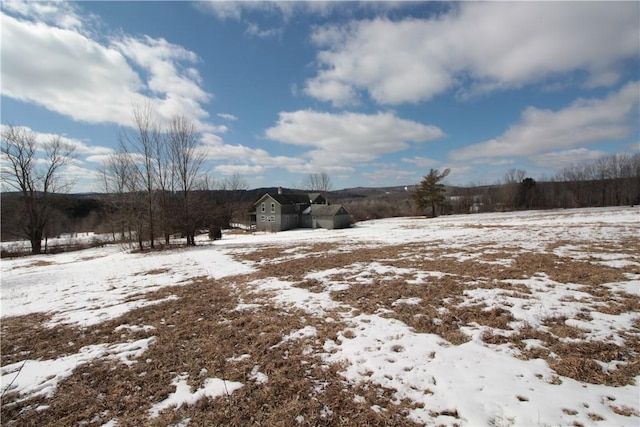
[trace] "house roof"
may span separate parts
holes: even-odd
[[[269,197],[273,199],[277,202],[282,205],[297,204],[309,204],[310,202],[309,195],[303,194],[271,194],[267,193],[260,198],[255,204],[256,205],[260,203],[267,197]]]
[[[325,201],[325,197],[321,194],[323,193],[315,192],[313,193],[309,193],[308,196],[311,202],[314,203],[324,203]]]
[[[338,204],[334,205],[312,204],[309,208],[310,213],[305,210],[304,214],[308,213],[312,215],[319,216],[333,216],[341,214],[348,214],[348,212],[342,205]]]
[[[305,194],[282,194],[284,195],[280,195],[290,200],[290,203],[306,204],[310,203],[309,195]]]

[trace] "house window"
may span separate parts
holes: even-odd
[[[265,204],[264,201],[261,205],[261,212],[265,212]]]
[[[276,209],[276,206],[274,202],[272,202],[271,205],[271,213],[275,213]]]

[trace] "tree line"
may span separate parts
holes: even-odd
[[[432,169],[412,194],[414,200],[419,211],[423,212],[428,208],[429,216],[444,213],[467,213],[512,210],[569,208],[634,205],[640,204],[640,154],[616,154],[605,156],[591,162],[578,163],[564,168],[551,177],[537,181],[527,175],[525,170],[513,169],[506,172],[502,181],[493,185],[462,187],[446,187],[440,182],[446,175]]]
[[[103,163],[100,173],[104,192],[110,195],[108,218],[113,235],[129,241],[135,241],[140,250],[146,247],[154,249],[159,242],[168,245],[172,236],[178,234],[186,239],[187,245],[195,246],[195,236],[199,229],[227,227],[239,208],[237,193],[248,186],[239,174],[220,182],[218,186],[222,192],[212,193],[214,181],[203,168],[206,155],[201,142],[201,136],[193,122],[182,115],[174,116],[164,126],[159,122],[155,113],[147,104],[133,108],[133,127],[122,130],[118,133],[119,151],[113,154]]]
[[[100,198],[101,215],[114,239],[137,245],[139,249],[154,248],[159,244],[169,244],[171,236],[178,234],[186,239],[188,245],[195,245],[195,236],[198,230],[226,226],[241,208],[237,195],[240,190],[246,190],[247,184],[239,174],[218,182],[218,192],[211,193],[215,183],[202,167],[206,157],[196,125],[186,117],[177,115],[163,124],[148,104],[132,107],[132,127],[118,131],[118,151],[107,156],[99,171],[99,176],[105,196]],[[3,157],[2,177],[3,191],[16,190],[19,196],[15,199],[14,214],[3,215],[3,232],[10,229],[14,236],[29,239],[32,254],[42,253],[42,241],[56,233],[65,208],[60,207],[63,199],[55,196],[67,191],[73,183],[63,180],[62,169],[74,162],[74,147],[55,136],[48,142],[39,142],[35,133],[23,127],[3,125],[1,153]],[[11,227],[5,226],[10,219]]]

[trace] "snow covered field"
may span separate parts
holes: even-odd
[[[294,363],[314,364],[304,357],[319,358],[325,372],[330,365],[338,374],[328,382],[350,391],[353,404],[381,422],[400,407],[403,420],[421,425],[638,425],[640,421],[640,242],[640,209],[629,207],[448,216],[434,219],[400,218],[361,222],[346,230],[296,230],[279,233],[227,234],[214,244],[203,239],[197,247],[133,255],[114,245],[63,254],[4,259],[1,263],[2,367],[2,424],[87,422],[96,425],[130,425],[133,420],[164,425],[197,425],[210,408],[203,403],[218,399],[222,407],[273,385],[276,368],[268,360],[286,358],[291,373],[300,371]],[[150,392],[132,409],[123,403],[138,389],[123,386],[122,394],[92,393],[87,377],[102,364],[134,378],[153,376],[164,381],[159,391]],[[277,332],[278,339],[253,355],[239,337],[234,347],[199,355],[223,326],[243,325],[259,315],[269,327],[256,336]],[[301,402],[299,411],[284,410],[284,425],[312,425],[321,419],[327,426],[359,423],[326,396],[326,386],[312,388],[315,414]],[[74,412],[65,402],[66,384],[101,402],[120,399],[122,404],[104,403],[64,419],[58,414]],[[179,362],[158,363],[154,352],[167,343],[183,347],[185,356]],[[196,315],[203,297],[218,301],[203,315]],[[356,391],[379,388],[378,401]],[[288,312],[295,327],[282,322]],[[289,357],[300,345],[300,358]],[[190,312],[189,322],[176,320]]]

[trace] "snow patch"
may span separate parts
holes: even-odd
[[[82,347],[78,353],[50,360],[27,360],[0,367],[0,381],[3,391],[16,392],[23,396],[21,401],[34,397],[41,396],[49,398],[53,396],[60,381],[70,376],[76,368],[99,358],[106,357],[120,362],[128,366],[136,362],[132,360],[139,357],[157,340],[154,336],[129,343],[93,345]]]
[[[244,385],[238,382],[228,381],[216,378],[207,378],[204,382],[204,386],[193,392],[187,382],[188,374],[184,373],[173,379],[172,383],[176,388],[175,392],[171,393],[166,399],[161,402],[154,404],[149,411],[149,418],[156,418],[162,410],[172,407],[180,408],[183,405],[193,405],[199,400],[206,397],[213,398],[232,393]]]

